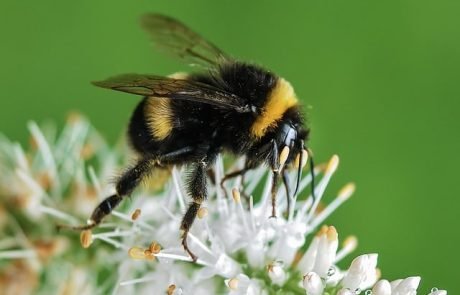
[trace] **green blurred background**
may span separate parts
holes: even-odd
[[[422,275],[420,294],[426,294],[432,286],[447,289],[453,294],[460,290],[457,271],[460,260],[458,255],[460,190],[458,176],[460,142],[458,133],[460,49],[460,2],[455,0],[424,1],[420,0],[354,1],[152,1],[50,1],[1,0],[0,5],[0,100],[0,131],[12,139],[27,142],[26,122],[32,119],[41,122],[47,119],[62,123],[70,110],[77,110],[88,116],[112,143],[122,134],[130,114],[138,99],[134,96],[98,89],[90,85],[89,81],[124,72],[168,74],[187,67],[152,50],[147,37],[138,26],[138,16],[149,11],[161,12],[179,18],[234,56],[264,65],[291,81],[308,111],[313,131],[311,145],[318,161],[327,160],[334,152],[341,156],[341,166],[329,191],[330,197],[347,181],[356,181],[358,191],[327,223],[336,225],[342,238],[350,234],[358,235],[360,243],[357,253],[378,251],[380,267],[385,278],[391,279]]]

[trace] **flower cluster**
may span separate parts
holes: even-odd
[[[174,167],[169,171],[154,172],[153,177],[93,232],[85,231],[81,233],[79,242],[72,233],[56,233],[53,225],[58,223],[78,224],[82,217],[88,217],[94,207],[114,190],[113,184],[104,182],[126,161],[126,149],[112,149],[83,117],[73,115],[59,136],[51,125],[40,128],[34,123],[28,124],[32,137],[30,150],[24,151],[21,146],[0,137],[0,231],[7,234],[0,237],[0,267],[0,284],[10,292],[18,294],[33,290],[46,294],[47,290],[76,290],[80,294],[104,293],[110,290],[115,294],[277,294],[339,295],[364,293],[368,295],[415,294],[420,281],[419,276],[394,281],[380,280],[380,272],[377,267],[377,253],[366,254],[356,257],[347,269],[341,269],[337,264],[357,248],[357,240],[354,236],[346,237],[340,247],[336,227],[323,225],[325,219],[354,193],[354,184],[347,184],[337,194],[332,202],[325,204],[322,200],[329,182],[339,164],[339,157],[333,156],[327,163],[316,166],[313,172],[318,180],[315,190],[315,200],[309,195],[312,175],[308,173],[301,179],[298,196],[292,197],[289,213],[286,192],[281,186],[277,195],[278,218],[271,218],[271,178],[264,166],[247,173],[243,181],[242,177],[226,182],[225,191],[218,185],[226,172],[237,170],[244,162],[239,158],[225,167],[223,158],[218,158],[208,185],[209,198],[203,205],[189,235],[189,246],[199,258],[194,264],[181,246],[179,235],[180,222],[188,200],[184,185],[187,167]],[[448,292],[434,288],[429,295],[442,295]],[[151,185],[160,183],[163,189],[155,190]],[[295,181],[295,171],[288,179]],[[166,179],[162,174],[171,174]]]

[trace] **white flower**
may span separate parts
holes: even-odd
[[[348,289],[355,290],[367,288],[375,284],[377,277],[377,268],[376,270],[378,254],[367,254],[359,256],[352,261],[351,265],[343,279],[342,283],[343,287]]]
[[[208,184],[209,198],[203,205],[189,235],[188,244],[199,259],[193,264],[180,243],[179,230],[180,222],[188,201],[184,184],[185,170],[174,168],[162,191],[153,195],[152,190],[139,188],[130,201],[126,200],[94,233],[86,232],[82,237],[83,245],[93,251],[77,248],[75,244],[52,242],[62,246],[45,247],[33,239],[33,230],[22,228],[14,218],[6,222],[0,221],[0,228],[6,227],[16,236],[0,240],[0,259],[26,260],[34,271],[34,277],[45,277],[41,287],[53,289],[58,275],[66,289],[68,283],[81,292],[124,294],[236,294],[265,295],[274,290],[308,294],[351,295],[371,287],[374,295],[414,295],[421,279],[412,277],[390,283],[384,280],[377,282],[377,253],[358,256],[347,270],[341,270],[337,264],[357,247],[356,237],[346,237],[343,247],[339,247],[339,236],[335,227],[322,225],[325,219],[354,193],[354,184],[345,185],[332,202],[317,210],[332,176],[338,167],[339,157],[333,156],[329,162],[314,168],[317,181],[314,200],[308,193],[312,178],[311,172],[301,179],[298,195],[291,200],[291,211],[283,213],[287,208],[285,190],[281,186],[277,195],[278,218],[271,218],[271,179],[265,166],[248,172],[243,183],[240,177],[226,183],[228,199],[218,185]],[[0,137],[0,214],[4,208],[3,203],[14,204],[30,223],[41,223],[47,236],[56,237],[53,224],[62,222],[77,224],[81,218],[87,218],[97,203],[115,189],[107,182],[120,167],[120,159],[126,162],[125,151],[112,150],[84,118],[74,115],[58,137],[53,128],[40,128],[34,123],[29,124],[33,144],[30,151],[25,151],[18,145]],[[241,159],[225,170],[222,158],[217,158],[214,183],[219,184],[225,172],[237,169],[245,162]],[[57,274],[54,267],[47,267],[46,259],[56,259],[60,270]],[[101,286],[95,278],[109,270],[110,275]],[[445,295],[446,291],[433,289],[429,295]],[[67,261],[76,257],[77,268]],[[310,245],[305,245],[309,235],[314,235]],[[291,182],[296,178],[295,171],[289,174]],[[109,253],[103,243],[114,247]],[[237,188],[250,198],[246,201]],[[257,191],[256,187],[263,187],[262,192]],[[66,260],[61,257],[66,252]]]
[[[335,261],[337,249],[338,249],[338,235],[336,229],[332,226],[329,227],[325,226],[320,231],[315,237],[313,241],[305,254],[299,263],[298,267],[301,272],[308,272],[313,271],[321,277],[326,279],[329,275],[329,272],[331,268]]]
[[[433,288],[429,295],[447,295],[447,291],[445,290],[438,290],[437,288]]]
[[[356,294],[355,291],[351,291],[351,290],[347,288],[344,288],[340,289],[337,293],[337,295],[354,295]]]
[[[409,277],[407,278],[402,280],[398,280],[391,282],[392,294],[397,295],[416,295],[416,291],[419,285],[421,278],[419,277]]]
[[[248,276],[240,273],[237,277],[230,279],[225,280],[225,283],[229,290],[228,295],[260,295],[267,294],[267,292],[262,290],[258,282],[249,278]]]

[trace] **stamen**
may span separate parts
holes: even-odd
[[[174,166],[172,170],[172,178],[174,185],[178,202],[181,209],[181,210],[185,210],[185,203],[181,187],[185,187],[181,184],[179,172],[175,166]]]
[[[237,188],[233,188],[232,191],[233,200],[237,203],[240,203],[241,197],[239,190]]]
[[[196,261],[192,261],[194,260],[189,256],[180,255],[167,253],[159,252],[161,253],[156,254],[155,257],[160,258],[171,259],[180,261],[193,262],[196,264],[198,264],[204,266],[212,267],[215,265],[212,263],[210,263],[198,258]]]
[[[340,198],[346,200],[353,194],[356,188],[355,184],[353,183],[349,183],[343,187],[339,192],[338,194],[338,198]]]
[[[77,223],[78,221],[77,219],[70,215],[66,213],[60,211],[56,209],[42,205],[39,205],[39,210],[44,213],[60,219],[65,220],[70,223]]]
[[[149,249],[145,249],[144,252],[145,258],[148,260],[154,260],[155,257],[153,253]]]
[[[251,180],[246,184],[244,192],[245,191],[248,195],[251,195],[254,191],[256,187],[260,184],[263,177],[266,173],[267,172],[265,167],[262,166],[252,171],[247,171],[249,177],[247,178]]]
[[[11,250],[9,251],[1,251],[0,254],[0,259],[23,259],[32,258],[36,257],[36,252],[32,250]]]
[[[246,233],[249,236],[251,232],[246,219],[245,212],[246,212],[244,208],[243,209],[243,205],[241,202],[241,196],[239,191],[237,188],[233,188],[232,191],[233,198],[237,204],[238,208],[238,213],[243,223],[244,228]]]
[[[331,174],[335,172],[338,166],[339,162],[339,157],[337,155],[333,155],[332,157],[327,164],[325,173],[327,173]]]
[[[214,256],[214,253],[202,242],[195,236],[191,233],[189,231],[188,236],[189,238],[201,248],[208,253],[213,256]]]
[[[134,221],[138,219],[141,213],[141,210],[140,209],[136,209],[132,214],[131,216],[131,220]]]
[[[120,282],[120,286],[134,285],[135,284],[147,282],[153,281],[156,279],[153,277],[146,277],[142,278],[136,279]]]
[[[133,247],[128,250],[128,255],[133,259],[145,259],[145,254],[144,249],[143,249],[139,247]]]
[[[16,164],[19,169],[25,171],[29,171],[30,167],[29,166],[28,161],[23,149],[22,148],[19,144],[14,144],[13,149],[13,150],[15,161]]]
[[[206,207],[202,207],[198,210],[197,215],[199,219],[202,219],[208,215],[208,209]]]
[[[80,235],[80,242],[83,248],[89,248],[93,241],[92,235],[92,231],[90,230],[83,230]]]
[[[229,212],[227,200],[224,196],[223,193],[221,189],[216,189],[217,201],[217,208],[220,214],[227,216],[228,216]],[[224,169],[223,160],[221,155],[219,155],[215,164],[215,183],[220,184],[224,174]]]
[[[132,223],[133,222],[132,218],[133,217],[126,214],[113,210],[111,213],[111,215],[115,216],[121,219]],[[153,231],[154,229],[154,227],[153,227],[147,223],[139,220],[136,224],[148,230]],[[98,226],[100,227],[104,226],[102,225]]]
[[[168,287],[167,291],[167,295],[173,295],[175,290],[176,290],[176,285],[172,284]]]
[[[356,249],[358,244],[358,240],[357,240],[356,236],[348,236],[344,241],[342,247],[342,249],[338,251],[336,256],[335,263],[339,262],[340,261]]]
[[[227,286],[230,287],[228,288],[232,290],[236,290],[238,289],[239,281],[237,278],[233,278],[227,281]]]
[[[350,184],[345,185],[339,192],[337,197],[323,210],[312,220],[311,226],[314,228],[320,224],[328,217],[352,195],[355,189],[355,185],[352,183],[348,183]]]
[[[100,233],[92,235],[92,238],[95,239],[109,238],[118,237],[124,237],[131,236],[139,231],[135,228],[131,229],[133,230],[128,230],[122,231],[117,228],[113,231]]]
[[[161,249],[161,247],[158,243],[154,242],[152,242],[149,247],[149,249],[151,252],[152,253],[156,255],[156,254],[160,253]]]
[[[93,166],[91,166],[88,168],[88,172],[89,174],[90,180],[92,184],[93,185],[97,195],[102,195],[102,191],[101,186],[95,171]]]
[[[327,167],[323,177],[320,182],[317,186],[315,190],[316,199],[312,205],[308,214],[305,221],[309,222],[312,218],[315,213],[318,206],[326,188],[332,176],[332,175],[336,170],[338,166],[339,162],[339,157],[335,154],[330,160],[327,165]]]
[[[128,250],[128,246],[121,243],[113,239],[105,237],[101,237],[97,238],[99,239],[113,245],[114,247]]]
[[[56,177],[56,164],[50,147],[45,137],[42,132],[38,126],[35,122],[32,121],[28,123],[28,128],[38,146],[38,149],[43,158],[46,167],[50,168],[49,172],[54,181],[57,181]]]

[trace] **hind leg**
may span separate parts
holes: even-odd
[[[197,261],[197,256],[193,254],[188,246],[187,241],[187,237],[191,227],[195,219],[203,201],[207,198],[206,181],[206,170],[207,162],[198,162],[194,168],[191,172],[191,177],[188,184],[188,190],[192,198],[192,201],[189,206],[183,218],[181,223],[182,237],[182,244],[185,251],[189,254],[193,261]]]
[[[125,172],[116,183],[116,193],[106,198],[95,208],[90,217],[88,225],[81,226],[77,226],[57,225],[58,229],[63,228],[68,228],[76,230],[85,230],[90,229],[100,224],[103,219],[112,212],[127,195],[128,197],[144,178],[153,169],[156,163],[153,159],[140,159],[136,165]]]
[[[144,158],[138,161],[135,166],[126,171],[118,180],[116,186],[116,194],[110,196],[103,200],[94,210],[90,217],[88,225],[77,226],[59,225],[58,224],[57,229],[66,228],[77,230],[85,230],[93,228],[102,222],[102,220],[113,211],[126,196],[129,196],[140,183],[155,167],[161,167],[164,165],[168,165],[180,162],[179,160],[190,155],[193,150],[193,147],[185,147],[178,150],[165,154],[158,158],[151,158],[153,157]]]

